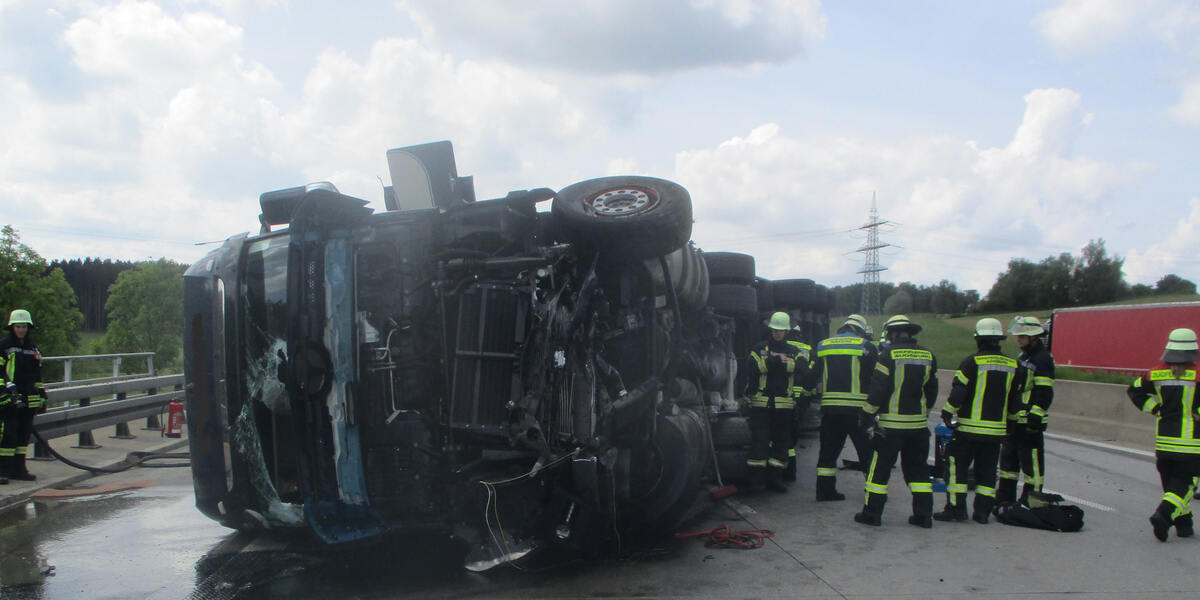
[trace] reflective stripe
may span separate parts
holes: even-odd
[[[948,484],[947,488],[948,492],[955,493],[966,493],[968,489],[967,484]]]
[[[890,369],[884,364],[881,361],[876,364],[875,370],[880,373],[888,377],[891,373]]]
[[[1160,402],[1157,396],[1150,396],[1142,407],[1142,411],[1146,413],[1153,413],[1154,409],[1158,408],[1160,406]]]
[[[794,458],[797,454],[796,450],[793,446],[793,448],[789,448],[788,452],[788,456],[792,458]]]
[[[827,356],[863,356],[865,352],[862,348],[826,348],[818,350],[818,356],[819,358]]]
[[[975,491],[977,495],[994,498],[996,494],[995,488],[984,486],[976,485]]]
[[[880,425],[888,429],[904,429],[909,430],[926,428],[928,424],[928,416],[923,414],[917,415],[891,414],[886,413],[878,417]]]
[[[998,477],[1001,479],[1012,480],[1017,480],[1019,476],[1019,472],[1000,470],[998,473]]]
[[[1041,376],[1035,376],[1032,383],[1036,386],[1041,386],[1052,387],[1054,383],[1055,379],[1051,377]]]
[[[1037,405],[1033,405],[1029,410],[1029,414],[1035,415],[1044,419],[1047,415],[1046,410],[1042,407]]]
[[[870,493],[874,493],[882,495],[887,495],[888,491],[887,486],[873,483],[869,481],[865,483],[865,488],[866,492]]]
[[[926,492],[931,493],[933,491],[931,482],[912,482],[908,484],[908,486],[911,492],[916,493]]]
[[[1187,383],[1194,385],[1196,377],[1196,371],[1191,369],[1185,371],[1184,375],[1181,379],[1176,380],[1173,373],[1170,369],[1160,369],[1150,371],[1150,381],[1156,381],[1173,380],[1183,382],[1182,380],[1193,380]],[[1138,381],[1140,382],[1140,377]]]
[[[1168,502],[1172,504],[1178,508],[1182,508],[1186,505],[1184,499],[1177,495],[1171,492],[1166,492],[1163,497],[1163,500]]]
[[[819,477],[824,476],[835,477],[837,474],[837,468],[829,468],[817,467],[817,473]]]
[[[756,459],[747,459],[746,464],[751,467],[765,467],[768,462],[764,459],[760,460]]]
[[[961,370],[957,370],[955,374],[955,379],[958,380],[961,384],[965,385],[969,384],[969,380],[967,378],[962,372]]]
[[[988,436],[1004,437],[1007,433],[1007,427],[1004,422],[992,421],[979,419],[959,418],[959,430],[967,433],[971,433]]]
[[[784,409],[789,410],[794,409],[794,402],[792,398],[787,396],[776,396],[774,399],[774,409]],[[769,408],[771,397],[765,396],[760,394],[751,399],[751,407],[765,408]]]
[[[1034,486],[1035,490],[1040,492],[1044,482],[1044,477],[1040,470],[1039,456],[1039,452],[1036,448],[1031,450],[1032,476],[1031,481],[1027,482]]]
[[[15,448],[0,448],[0,457],[7,457],[14,456],[15,452]]]
[[[776,468],[782,468],[786,467],[787,463],[785,461],[781,461],[777,459],[772,457],[767,462],[768,466]]]

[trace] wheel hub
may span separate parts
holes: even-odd
[[[591,198],[587,202],[594,214],[600,217],[627,217],[648,211],[658,204],[658,194],[650,189],[635,187],[625,187],[602,191]]]

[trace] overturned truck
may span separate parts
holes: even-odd
[[[235,235],[188,270],[185,277],[186,404],[197,507],[228,527],[243,529],[301,528],[334,545],[420,530],[457,537],[483,560],[506,561],[537,547],[564,547],[587,553],[612,551],[631,532],[670,531],[695,507],[718,462],[737,466],[749,429],[735,408],[734,322],[707,307],[708,272],[700,252],[689,241],[693,217],[689,194],[676,183],[648,177],[604,177],[553,190],[523,190],[476,202],[471,177],[458,177],[449,141],[388,151],[392,186],[385,188],[386,211],[375,211],[324,182],[262,194],[259,233]]]

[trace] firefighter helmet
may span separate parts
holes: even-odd
[[[922,330],[921,326],[913,322],[905,315],[895,315],[888,319],[884,324],[885,331],[905,331],[914,336]]]
[[[1044,333],[1044,328],[1037,318],[1030,316],[1017,316],[1012,319],[1008,333],[1011,335],[1038,336]]]
[[[786,331],[791,328],[790,316],[785,312],[780,311],[773,313],[767,325],[769,329]]]
[[[999,320],[990,317],[978,320],[975,329],[975,337],[979,338],[983,338],[1006,339],[1003,328]]]
[[[8,328],[18,324],[26,324],[33,328],[33,323],[29,311],[22,309],[16,309],[11,312],[8,324]]]
[[[1197,337],[1194,330],[1186,328],[1179,328],[1170,332],[1163,356],[1161,360],[1167,363],[1195,363],[1200,352],[1200,347],[1197,343]]]

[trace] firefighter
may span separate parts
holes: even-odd
[[[787,333],[786,342],[796,348],[796,366],[793,378],[792,396],[794,406],[792,436],[793,444],[788,450],[789,459],[787,467],[784,472],[784,480],[791,482],[795,482],[797,469],[796,458],[796,446],[804,416],[811,406],[812,398],[812,392],[804,387],[804,379],[808,373],[811,357],[811,346],[805,343],[800,325],[796,325]]]
[[[45,410],[45,393],[40,373],[41,355],[29,334],[34,326],[28,310],[18,309],[12,311],[7,326],[11,334],[0,342],[0,382],[3,386],[0,411],[5,413],[3,434],[0,438],[0,468],[9,479],[28,481],[36,480],[36,476],[29,473],[26,467],[26,454],[31,435],[34,416]]]
[[[1200,419],[1200,406],[1196,401],[1198,347],[1196,334],[1192,329],[1180,328],[1170,332],[1161,363],[1136,379],[1126,392],[1132,401],[1140,410],[1157,416],[1156,461],[1164,494],[1161,501],[1149,520],[1156,538],[1164,543],[1173,524],[1179,537],[1190,537],[1194,533],[1190,502],[1195,491],[1196,477],[1200,475],[1200,434],[1197,430]]]
[[[928,419],[937,397],[938,387],[936,359],[929,350],[917,344],[914,336],[923,329],[904,315],[894,315],[884,325],[884,340],[888,345],[880,354],[872,378],[867,399],[863,406],[864,416],[873,445],[865,486],[864,509],[853,517],[856,522],[879,527],[888,491],[888,482],[892,468],[899,455],[903,475],[912,495],[912,514],[909,519],[910,524],[926,528],[932,527],[932,484],[927,463],[930,433]]]
[[[748,373],[747,395],[750,399],[750,413],[751,445],[747,460],[751,492],[765,487],[773,491],[783,493],[788,491],[781,479],[788,462],[788,448],[794,448],[793,427],[794,402],[792,398],[797,349],[785,340],[790,324],[790,316],[784,312],[774,312],[767,323],[770,333],[769,339],[755,345],[747,362]]]
[[[804,384],[807,389],[818,389],[821,400],[820,446],[817,464],[816,497],[818,501],[844,501],[845,495],[836,490],[837,461],[848,435],[854,444],[860,463],[870,456],[869,442],[860,421],[870,379],[877,357],[877,350],[866,338],[866,322],[860,315],[850,315],[833,337],[821,341],[817,346],[816,355]]]
[[[1016,394],[1020,391],[1015,382],[1018,363],[1002,353],[1000,343],[1005,337],[1002,325],[995,318],[983,318],[976,323],[975,336],[978,351],[963,360],[955,374],[950,394],[942,410],[941,418],[954,432],[948,451],[949,456],[947,493],[948,503],[942,511],[933,515],[933,519],[941,521],[966,521],[968,517],[966,504],[968,474],[973,464],[976,484],[972,519],[981,524],[987,524],[990,512],[995,503],[997,470],[1000,446],[1006,435],[1006,423],[1009,404],[1017,401]]]
[[[1049,408],[1053,400],[1053,387],[1055,375],[1054,358],[1038,336],[1044,335],[1044,329],[1036,317],[1018,316],[1012,320],[1008,333],[1015,336],[1019,347],[1017,384],[1021,389],[1020,400],[1009,407],[1008,422],[1008,434],[1001,448],[997,502],[1011,502],[1017,500],[1016,493],[1018,477],[1023,475],[1024,481],[1019,502],[1027,507],[1030,494],[1041,495],[1044,482],[1045,465],[1043,433],[1046,429]]]

